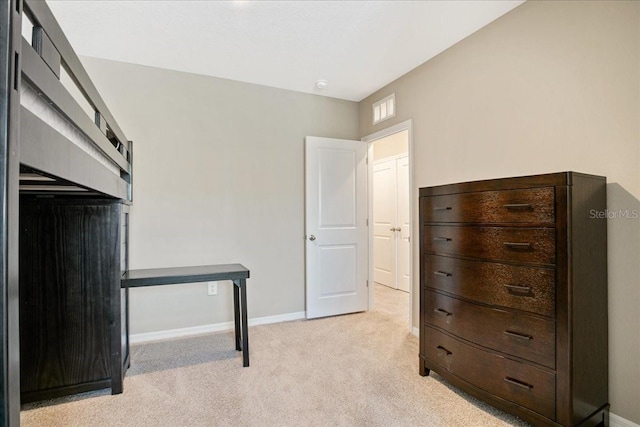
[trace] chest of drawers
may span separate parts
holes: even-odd
[[[606,222],[600,213],[606,210],[606,178],[572,172],[550,174],[420,188],[420,375],[427,375],[433,370],[454,385],[491,404],[537,425],[587,426],[608,425],[608,388]]]

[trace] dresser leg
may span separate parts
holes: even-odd
[[[430,369],[429,369],[426,367],[424,359],[421,357],[419,357],[419,374],[422,376],[428,376],[430,373]]]

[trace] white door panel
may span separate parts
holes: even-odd
[[[356,221],[356,172],[354,168],[357,164],[355,152],[349,149],[334,149],[318,148],[317,152],[319,164],[319,176],[318,189],[320,198],[319,209],[319,228],[331,230],[337,227],[345,227],[353,229],[357,226]]]
[[[308,318],[321,317],[367,310],[368,305],[367,276],[368,249],[366,220],[367,212],[367,175],[366,164],[367,146],[365,142],[312,137],[307,137],[305,143],[305,179],[306,237],[306,301]]]
[[[396,169],[395,160],[375,164],[373,168],[373,223],[374,255],[374,281],[387,286],[395,287],[396,264],[395,259],[395,236],[392,230],[395,226],[396,219],[395,192],[395,181]]]
[[[392,253],[395,243],[391,237],[374,236],[373,248],[374,252],[374,281],[384,285],[393,287],[394,265],[393,258],[389,255]]]
[[[357,261],[357,250],[356,245],[336,245],[332,246],[326,245],[319,248],[320,280],[321,289],[320,298],[331,298],[337,296],[354,294],[357,290],[356,287],[357,273],[356,269]]]
[[[408,156],[378,161],[373,167],[373,218],[374,280],[378,283],[397,289],[409,292],[410,282],[410,245],[409,194],[409,167]]]

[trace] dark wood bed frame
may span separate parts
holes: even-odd
[[[125,210],[132,200],[132,144],[125,136],[89,77],[46,3],[38,0],[0,0],[0,123],[0,236],[2,241],[0,263],[0,347],[0,426],[18,426],[20,421],[20,279],[19,232],[20,200],[22,195],[65,197],[64,194],[83,194],[75,200],[91,198],[117,202]],[[102,153],[120,170],[119,176],[75,144],[53,129],[20,103],[21,85],[25,83],[35,89],[41,97],[70,122]],[[62,67],[73,80],[95,112],[95,119],[90,117],[59,80]],[[34,27],[32,44],[28,43],[22,36],[22,21],[27,17]]]

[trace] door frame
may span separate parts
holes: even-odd
[[[368,207],[368,216],[371,225],[368,227],[369,261],[369,304],[368,309],[372,310],[374,306],[374,284],[373,280],[374,274],[373,243],[373,228],[372,224],[373,214],[373,143],[378,140],[399,132],[406,130],[408,131],[408,150],[407,154],[409,163],[409,212],[411,228],[410,237],[410,252],[409,256],[410,268],[410,286],[409,290],[410,300],[408,328],[411,333],[415,334],[413,326],[413,311],[415,294],[414,289],[414,251],[415,237],[414,210],[416,197],[414,197],[413,149],[412,120],[410,119],[363,137],[361,140],[368,143],[368,187],[367,191]]]

